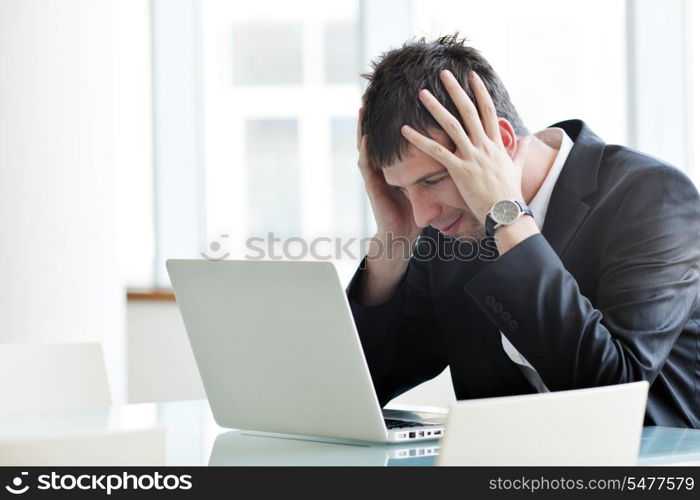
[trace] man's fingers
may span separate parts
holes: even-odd
[[[422,151],[433,158],[448,169],[455,168],[460,168],[463,161],[446,148],[436,141],[425,136],[408,125],[404,125],[401,129],[402,134],[409,142]]]
[[[367,181],[367,172],[369,167],[368,163],[367,154],[367,135],[361,135],[358,139],[358,149],[359,151],[358,166],[365,182]]]
[[[459,112],[464,125],[467,129],[469,138],[474,145],[477,146],[485,142],[486,134],[476,108],[474,104],[460,84],[454,76],[449,70],[444,70],[440,72],[440,78],[451,99],[455,105]]]
[[[384,180],[383,175],[375,170],[374,165],[369,160],[367,151],[368,135],[362,135],[360,139],[358,166],[361,172],[363,178],[366,184],[376,183],[379,175],[382,181]]]
[[[366,191],[369,196],[371,203],[375,203],[374,199],[390,190],[382,172],[375,169],[375,167],[369,159],[367,152],[368,136],[363,134],[360,143],[360,153],[358,162],[358,166],[362,175]]]
[[[361,143],[362,137],[362,122],[364,114],[364,107],[360,107],[358,111],[358,116],[356,134],[357,143],[357,147],[358,153],[360,150]]]
[[[470,87],[475,97],[481,117],[481,123],[486,134],[491,140],[499,145],[503,146],[502,140],[498,123],[498,118],[494,104],[492,99],[479,75],[475,72],[471,71],[469,77]]]
[[[472,144],[461,122],[446,109],[426,88],[419,92],[419,98],[423,104],[454,143],[459,151],[461,151],[469,156]]]

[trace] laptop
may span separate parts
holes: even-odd
[[[589,465],[634,465],[638,459],[649,384],[645,381],[609,386],[515,396],[459,401],[452,406],[446,422],[446,436],[440,441],[441,449],[437,461],[438,465],[532,466]]]
[[[379,404],[345,293],[333,264],[328,262],[223,260],[168,260],[166,265],[208,400],[216,423],[221,427],[267,432],[373,442],[402,442],[440,438],[443,434],[442,415],[431,416],[388,411],[384,416]]]

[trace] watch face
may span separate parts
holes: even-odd
[[[515,221],[518,217],[520,213],[520,210],[518,206],[514,201],[508,200],[503,200],[495,203],[491,211],[491,216],[497,224],[509,224]]]

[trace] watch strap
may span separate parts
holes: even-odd
[[[490,237],[494,237],[496,227],[495,227],[497,223],[496,222],[491,216],[490,211],[487,215],[485,223],[485,232],[486,236]]]

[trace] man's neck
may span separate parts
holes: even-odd
[[[522,179],[521,183],[523,198],[526,203],[530,203],[537,193],[542,185],[557,157],[559,151],[557,143],[550,142],[548,137],[541,138],[534,134],[528,150],[527,157],[522,172]]]

